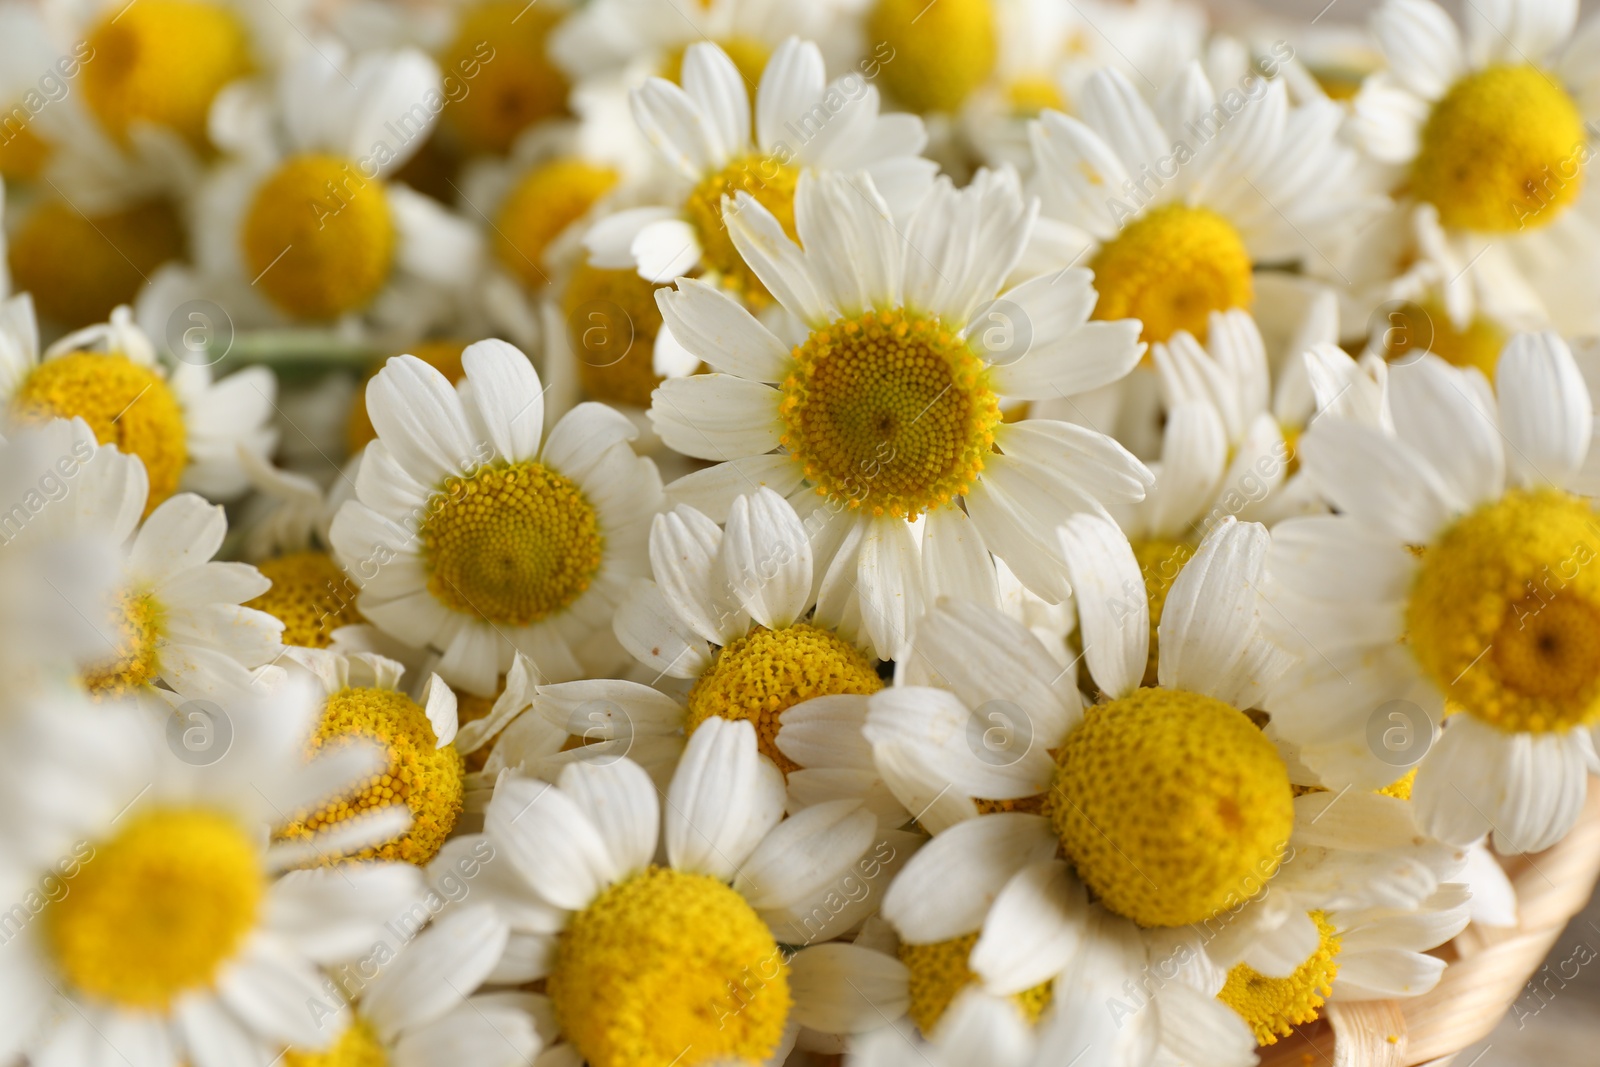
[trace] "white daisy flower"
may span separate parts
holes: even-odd
[[[1071,1032],[1078,1021],[1067,1015],[1052,1016],[1038,1027],[1030,1026],[1020,1007],[1009,998],[992,995],[974,985],[960,991],[944,1014],[932,1040],[887,1027],[859,1037],[844,1062],[853,1067],[960,1067],[979,1062],[998,1067],[1044,1067],[1070,1061],[1071,1055],[1085,1051],[1084,1043]]]
[[[1165,341],[1181,329],[1204,340],[1210,312],[1253,306],[1255,266],[1318,259],[1336,246],[1336,236],[1375,203],[1356,178],[1357,154],[1337,137],[1344,113],[1324,98],[1291,106],[1283,79],[1266,79],[1253,72],[1244,87],[1215,88],[1196,61],[1165,87],[1152,107],[1127,78],[1115,70],[1096,71],[1083,86],[1077,118],[1048,110],[1033,128],[1037,188],[1063,257],[1081,257],[1094,272],[1099,319],[1139,318],[1146,341]]]
[[[281,651],[281,623],[265,613],[241,605],[268,589],[269,583],[253,565],[213,560],[228,530],[223,508],[187,492],[172,497],[146,515],[147,480],[142,463],[109,445],[96,445],[90,429],[81,419],[53,421],[43,428],[54,456],[77,458],[79,470],[58,505],[43,507],[19,534],[18,545],[44,545],[101,536],[120,548],[111,614],[95,624],[99,639],[81,677],[91,693],[100,698],[152,692],[159,683],[193,698],[250,685],[257,669],[275,660]]]
[[[1576,818],[1595,759],[1594,730],[1600,719],[1600,664],[1588,635],[1600,610],[1587,560],[1600,550],[1590,495],[1599,487],[1590,449],[1595,409],[1567,344],[1551,333],[1515,336],[1500,359],[1497,398],[1479,373],[1455,369],[1433,356],[1387,370],[1388,422],[1321,417],[1301,442],[1301,462],[1338,514],[1287,521],[1274,530],[1274,600],[1301,651],[1300,662],[1271,698],[1272,731],[1298,746],[1302,758],[1329,783],[1372,788],[1421,757],[1413,799],[1424,831],[1463,846],[1492,830],[1500,852],[1538,851],[1560,840]],[[1408,740],[1398,753],[1383,740],[1397,723]]]
[[[367,403],[378,439],[366,448],[357,481],[357,499],[343,504],[329,532],[341,564],[362,590],[356,606],[367,620],[406,644],[442,653],[436,669],[450,684],[489,697],[518,650],[529,657],[545,680],[568,680],[615,663],[620,655],[608,624],[632,577],[644,577],[647,522],[663,505],[656,467],[629,447],[636,433],[628,420],[599,404],[581,404],[543,435],[543,396],[539,376],[522,352],[503,342],[487,341],[471,345],[462,356],[466,377],[456,388],[437,370],[412,356],[395,357],[368,385]]]
[[[1600,117],[1600,69],[1593,60],[1600,43],[1600,20],[1592,20],[1574,34],[1579,5],[1573,0],[1513,0],[1465,8],[1466,41],[1448,14],[1431,0],[1388,0],[1372,15],[1371,28],[1388,61],[1388,69],[1368,78],[1355,104],[1355,128],[1369,154],[1389,166],[1431,243],[1450,245],[1455,258],[1482,281],[1479,285],[1457,278],[1452,313],[1458,327],[1466,327],[1474,290],[1505,310],[1506,298],[1578,331],[1592,330],[1596,321],[1588,300],[1575,300],[1568,277],[1573,250],[1592,245],[1600,226],[1593,197],[1581,197],[1584,165],[1593,155],[1593,122]]]
[[[899,228],[867,176],[802,175],[796,203],[798,247],[759,200],[741,192],[726,214],[730,236],[755,273],[806,332],[792,349],[725,294],[704,282],[684,279],[657,299],[673,337],[714,371],[667,380],[656,392],[650,416],[669,447],[720,464],[674,483],[674,494],[720,520],[733,497],[763,484],[826,511],[815,557],[826,584],[847,594],[878,657],[894,659],[924,605],[949,592],[994,601],[994,553],[1032,591],[1055,602],[1070,594],[1054,531],[1068,515],[1142,497],[1149,473],[1119,445],[1098,433],[1050,420],[1001,421],[1001,399],[1068,396],[1115,381],[1129,371],[1140,355],[1135,322],[1088,323],[1094,300],[1087,271],[1060,272],[1001,289],[1028,237],[1036,208],[1023,200],[1013,171],[982,172],[965,190],[941,181]]]
[[[831,939],[852,929],[877,907],[876,891],[844,903],[836,886],[878,873],[874,819],[851,800],[816,806],[784,820],[782,773],[759,753],[752,724],[712,719],[694,733],[661,803],[647,773],[630,761],[572,763],[555,783],[504,776],[487,811],[487,837],[524,880],[523,887],[485,886],[513,924],[531,934],[537,946],[515,979],[546,982],[546,1044],[565,1043],[567,1060],[605,1067],[636,1063],[784,1062],[800,1027],[835,1034],[867,1031],[905,1012],[905,968],[882,954]],[[663,835],[666,863],[654,862]]]
[[[320,1019],[305,1007],[323,994],[319,967],[362,955],[422,892],[415,867],[396,864],[354,864],[334,870],[282,873],[325,847],[348,848],[348,841],[269,845],[268,828],[375,768],[374,754],[355,747],[308,764],[300,757],[316,706],[308,690],[286,683],[223,695],[203,713],[181,704],[167,734],[140,709],[117,706],[80,707],[61,697],[7,728],[6,800],[30,811],[26,838],[9,837],[0,867],[9,900],[51,877],[68,877],[69,892],[37,909],[0,951],[0,978],[8,992],[0,1006],[0,1057],[38,1063],[76,1062],[133,1056],[158,1067],[267,1067],[285,1045],[326,1048],[350,1016],[341,1004]],[[183,731],[204,731],[204,745],[187,744]]]
[[[262,457],[271,451],[276,437],[269,423],[277,382],[265,368],[246,368],[215,382],[208,367],[182,363],[164,366],[125,306],[114,311],[110,322],[62,338],[40,356],[39,334],[30,297],[24,294],[0,303],[0,403],[10,424],[57,417],[84,419],[100,441],[141,459],[149,479],[147,513],[182,488],[225,500],[242,494],[249,486],[239,456],[241,448]]]
[[[774,297],[760,271],[748,264],[731,238],[734,227],[725,216],[725,196],[752,197],[792,238],[796,233],[796,187],[804,172],[865,171],[899,216],[919,202],[938,167],[918,155],[927,140],[919,119],[908,115],[880,115],[878,90],[857,75],[826,83],[822,54],[814,43],[791,37],[778,49],[764,71],[753,103],[734,60],[713,44],[694,44],[685,52],[683,87],[655,77],[631,93],[634,112],[640,128],[687,187],[680,208],[644,207],[616,213],[592,228],[584,238],[594,265],[611,268],[635,267],[648,281],[665,282],[697,270],[719,284],[764,307]]]

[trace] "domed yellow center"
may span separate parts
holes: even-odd
[[[909,972],[908,989],[911,1001],[908,1013],[925,1036],[931,1034],[958,993],[979,979],[968,965],[970,955],[979,935],[974,932],[950,940],[923,944],[902,943],[897,953]],[[1029,1020],[1036,1022],[1052,999],[1053,983],[1048,981],[1013,996],[1012,1000]]]
[[[463,798],[463,760],[452,744],[439,748],[436,735],[423,709],[403,693],[382,688],[348,687],[330,696],[311,746],[311,753],[361,737],[382,747],[387,757],[385,768],[311,812],[304,813],[282,832],[286,840],[304,840],[333,826],[372,815],[375,811],[398,803],[407,806],[413,819],[410,830],[398,837],[345,856],[325,857],[326,864],[347,859],[383,859],[425,864],[437,853],[461,813]]]
[[[1444,226],[1487,232],[1512,232],[1547,225],[1576,199],[1581,189],[1588,137],[1576,103],[1551,74],[1529,65],[1502,65],[1485,68],[1460,80],[1434,105],[1422,131],[1419,152],[1412,165],[1411,182],[1415,196],[1436,206]]]
[[[1158,629],[1167,596],[1181,569],[1194,554],[1194,546],[1186,542],[1157,539],[1134,541],[1132,548],[1140,567],[1146,590],[1149,616],[1149,640],[1146,666],[1142,684],[1151,687],[1156,683],[1158,663]]]
[[[431,594],[451,609],[496,623],[520,626],[533,624],[569,606],[587,589],[600,568],[604,544],[597,513],[574,482],[534,461],[486,468],[466,478],[451,477],[429,503],[429,512],[420,529]]]
[[[653,347],[663,321],[654,297],[657,287],[631,270],[606,270],[583,262],[573,272],[563,296],[562,306],[569,333],[569,342],[581,387],[588,398],[615,405],[649,408],[653,391],[663,380],[654,370]]]
[[[745,82],[749,96],[753,103],[763,72],[771,54],[769,47],[759,39],[737,35],[714,39],[714,43],[726,53]],[[667,56],[660,76],[675,83],[681,83],[682,65],[687,45],[673,49]]]
[[[720,1060],[765,1061],[779,1046],[791,1005],[786,960],[769,930],[744,898],[711,876],[654,867],[608,888],[573,918],[560,940],[547,988],[563,1033],[590,1067],[686,1067]]]
[[[261,184],[246,215],[241,235],[246,267],[253,281],[282,311],[301,319],[328,319],[366,307],[389,279],[398,239],[382,182],[366,174],[357,162],[333,156],[309,154],[292,157]]]
[[[723,198],[745,192],[771,212],[791,238],[795,238],[794,197],[800,171],[768,157],[753,155],[733,160],[722,170],[704,177],[692,190],[685,205],[686,216],[694,227],[702,249],[702,261],[706,269],[717,274],[728,287],[758,302],[769,300],[770,294],[739,254],[730,237],[723,219]]]
[[[15,290],[31,292],[40,318],[71,330],[107,320],[115,306],[132,302],[146,280],[160,265],[184,255],[186,241],[181,220],[170,202],[160,199],[141,201],[116,211],[87,216],[65,202],[46,198],[24,214],[11,238],[8,256]]]
[[[84,683],[95,697],[120,697],[153,684],[159,672],[159,647],[164,636],[166,612],[149,591],[127,590],[118,597],[112,611],[108,626],[101,626],[100,632],[115,649],[107,648],[109,656],[84,672]]]
[[[497,217],[495,249],[498,261],[530,290],[541,289],[549,280],[549,270],[543,257],[550,243],[592,209],[599,199],[614,187],[619,177],[616,170],[575,159],[557,159],[529,170],[507,197]]]
[[[331,643],[333,631],[340,627],[360,623],[362,619],[355,602],[358,590],[343,569],[324,551],[302,551],[263,561],[258,568],[272,583],[271,588],[245,605],[265,612],[284,623],[283,643],[291,646],[325,648]]]
[[[207,144],[207,123],[212,100],[226,84],[250,72],[253,65],[247,29],[226,5],[188,0],[140,0],[132,4],[107,5],[103,18],[87,36],[94,55],[83,64],[81,78],[85,98],[92,111],[115,136],[125,139],[133,123],[146,122],[172,128],[197,148]]]
[[[406,353],[414,356],[438,370],[452,383],[459,383],[465,375],[462,359],[465,347],[471,343],[453,338],[418,342],[407,349]],[[354,396],[346,427],[347,446],[353,455],[378,437],[366,406],[366,388],[383,366],[381,362],[372,366],[364,376]]]
[[[521,0],[491,0],[468,7],[460,18],[456,36],[438,57],[449,90],[452,77],[463,89],[455,90],[444,110],[444,120],[463,148],[472,153],[505,153],[520,133],[534,123],[566,114],[569,87],[563,74],[550,58],[547,38],[568,11],[559,5],[530,5]]]
[[[16,416],[27,421],[83,417],[101,445],[113,445],[126,454],[137,456],[145,466],[149,488],[145,511],[146,515],[175,492],[187,461],[185,422],[175,394],[157,371],[117,353],[78,352],[43,361],[22,382],[12,400]]]
[[[1339,937],[1322,912],[1310,912],[1319,932],[1319,944],[1314,953],[1287,978],[1269,978],[1242,963],[1231,968],[1219,998],[1230,1007],[1251,1027],[1260,1045],[1273,1045],[1281,1037],[1291,1036],[1296,1026],[1316,1021],[1338,971],[1337,957],[1341,946]]]
[[[1061,747],[1049,807],[1053,824],[1079,875],[1108,909],[1146,926],[1178,926],[1199,922],[1256,894],[1277,869],[1293,825],[1292,793],[1286,768],[1272,744],[1244,713],[1220,701],[1191,692],[1147,688],[1089,710]]]
[[[1004,99],[1015,117],[1036,117],[1042,111],[1051,109],[1065,111],[1067,107],[1065,95],[1055,79],[1044,75],[1032,75],[1009,80],[1004,87]]]
[[[1420,357],[1423,352],[1431,352],[1457,368],[1476,367],[1492,382],[1501,353],[1509,338],[1505,330],[1483,315],[1475,315],[1464,328],[1457,328],[1440,302],[1430,299],[1419,303],[1409,302],[1390,312],[1382,334],[1385,358],[1390,361],[1404,363]]]
[[[866,312],[858,318],[838,321],[814,333],[793,351],[797,365],[782,384],[783,443],[819,492],[848,507],[909,518],[965,494],[983,468],[1002,415],[983,363],[964,341],[938,321],[898,310]]]
[[[69,892],[44,912],[45,939],[60,974],[81,994],[131,1012],[167,1011],[181,995],[210,987],[222,965],[237,953],[255,922],[263,894],[262,860],[249,832],[230,818],[210,811],[157,808],[126,816],[114,838],[100,843],[71,884]]]
[[[15,116],[22,103],[14,100],[9,107],[0,105],[0,117],[4,122],[0,144],[0,176],[10,180],[28,181],[37,177],[50,157],[53,147],[35,132],[31,123],[18,125]]]
[[[995,5],[989,0],[941,0],[931,5],[924,0],[877,0],[866,19],[867,40],[886,42],[893,50],[893,60],[884,62],[880,74],[890,93],[907,108],[919,112],[956,112],[974,89],[986,81],[995,68],[1000,50]]]
[[[1142,341],[1161,342],[1183,329],[1202,341],[1206,340],[1210,312],[1249,307],[1253,299],[1252,261],[1237,230],[1223,216],[1204,208],[1169,203],[1131,221],[1098,251],[1091,262],[1098,300],[1092,317],[1103,320],[1138,319],[1143,323]]]
[[[388,1067],[389,1057],[372,1024],[358,1015],[328,1049],[321,1051],[290,1049],[282,1054],[282,1063],[287,1067]]]
[[[759,626],[723,647],[692,688],[688,697],[686,724],[689,733],[712,716],[733,720],[748,720],[756,727],[759,749],[787,773],[798,768],[775,745],[783,712],[800,702],[827,695],[876,693],[884,684],[865,654],[830,630],[802,623],[774,631]]]
[[[1451,701],[1480,719],[1509,732],[1560,732],[1600,722],[1600,572],[1600,533],[1591,506],[1583,499],[1552,489],[1516,490],[1460,519],[1425,550],[1407,605],[1408,642],[1420,664]]]

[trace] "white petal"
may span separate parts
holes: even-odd
[[[1013,876],[1025,867],[1051,859],[1060,844],[1045,817],[1018,813],[999,813],[965,821],[942,832],[911,859],[884,897],[883,915],[908,942],[925,943],[946,940],[978,930],[996,898]]]
[[[488,977],[506,947],[510,928],[491,905],[477,903],[444,914],[412,942],[368,988],[362,999],[362,1014],[373,1022],[380,1034],[390,1041],[404,1029],[431,1023],[457,1006]]]
[[[656,788],[646,773],[636,763],[623,759],[608,763],[584,762],[571,764],[561,772],[558,786],[584,810],[606,843],[619,877],[626,877],[645,868],[655,853],[660,820]]]
[[[665,816],[667,853],[673,868],[709,874],[730,881],[761,840],[783,816],[784,792],[781,771],[757,751],[754,727],[747,721],[732,721],[714,717],[702,722],[690,739],[668,791],[668,806]]]
[[[502,849],[537,892],[552,904],[571,910],[581,909],[618,876],[615,864],[602,836],[581,805],[554,786],[536,779],[502,779],[486,812],[486,829],[498,849]]]
[[[771,630],[786,627],[800,618],[807,611],[813,582],[812,546],[802,523],[789,502],[768,487],[736,499],[730,511],[723,541],[723,561],[732,591],[752,619]]]

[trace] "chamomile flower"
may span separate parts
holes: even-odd
[[[674,482],[672,493],[721,519],[732,497],[763,484],[825,512],[815,565],[850,602],[878,658],[894,659],[923,606],[945,591],[994,599],[994,553],[1029,590],[1057,603],[1070,593],[1053,530],[1068,514],[1142,496],[1149,472],[1113,441],[1095,432],[1047,419],[1002,423],[1001,400],[1068,396],[1115,381],[1138,361],[1135,322],[1088,323],[1094,300],[1087,271],[1060,272],[1001,289],[1028,238],[1035,207],[1023,201],[1014,172],[983,172],[962,191],[941,180],[902,225],[866,176],[803,175],[794,213],[803,250],[759,200],[741,192],[725,214],[733,244],[804,331],[792,349],[722,291],[690,278],[657,298],[674,339],[714,371],[668,380],[656,391],[650,416],[669,447],[720,465]]]
[[[170,741],[142,709],[118,706],[80,707],[59,698],[6,728],[7,788],[34,790],[27,836],[7,836],[0,881],[17,891],[71,865],[70,889],[0,947],[0,969],[9,993],[0,1007],[0,1056],[39,1062],[115,1057],[138,1049],[145,1061],[162,1067],[266,1065],[287,1045],[326,1049],[350,1016],[341,1004],[320,1018],[305,1008],[323,993],[319,967],[367,952],[389,922],[421,896],[421,879],[409,864],[356,864],[334,871],[284,872],[328,844],[348,848],[349,840],[268,845],[268,831],[286,816],[371,771],[373,754],[354,747],[307,764],[300,755],[316,706],[310,692],[279,677],[280,683],[219,696],[210,718],[210,747],[198,749]]]
[[[1368,739],[1370,724],[1409,714],[1421,759],[1412,798],[1424,831],[1464,846],[1493,829],[1498,850],[1515,852],[1545,849],[1566,834],[1582,805],[1600,711],[1600,664],[1589,636],[1597,610],[1588,559],[1600,549],[1590,494],[1596,486],[1589,444],[1595,412],[1569,347],[1553,333],[1516,335],[1500,358],[1497,398],[1479,373],[1455,369],[1433,356],[1387,370],[1388,423],[1321,417],[1301,442],[1301,462],[1338,514],[1284,522],[1273,534],[1275,601],[1303,649],[1299,664],[1271,697],[1272,731],[1298,747],[1302,758],[1329,783],[1374,789],[1395,773],[1391,752]]]
[[[877,952],[829,940],[857,925],[877,904],[865,898],[832,913],[822,902],[835,884],[854,870],[875,839],[875,820],[851,801],[814,806],[785,820],[782,775],[758,750],[753,725],[713,718],[694,733],[661,803],[648,775],[630,760],[573,763],[553,783],[503,776],[487,811],[487,837],[525,882],[521,891],[489,888],[516,928],[523,925],[539,944],[521,978],[545,980],[546,1043],[568,1045],[568,1056],[601,1067],[654,1063],[784,1062],[800,1026],[833,1034],[867,1031],[904,1012],[905,969]],[[817,909],[831,920],[808,935],[804,923]],[[664,863],[656,862],[659,837],[665,835]],[[826,940],[796,952],[788,946]]]
[[[1336,136],[1344,116],[1337,105],[1323,98],[1291,106],[1283,79],[1266,80],[1253,73],[1247,88],[1215,89],[1197,62],[1190,64],[1150,105],[1125,76],[1114,70],[1097,71],[1084,83],[1076,117],[1047,110],[1033,128],[1037,186],[1045,216],[1062,229],[1055,236],[1069,258],[1074,252],[1094,271],[1098,318],[1138,318],[1146,341],[1166,341],[1180,329],[1204,340],[1210,312],[1252,307],[1255,293],[1253,270],[1259,264],[1311,260],[1374,201],[1354,176],[1358,156]]]
[[[1600,116],[1600,86],[1592,58],[1600,33],[1600,21],[1591,21],[1575,36],[1578,6],[1570,0],[1512,0],[1486,8],[1465,6],[1466,42],[1448,14],[1431,0],[1387,0],[1372,16],[1371,28],[1388,61],[1388,69],[1369,77],[1356,101],[1356,129],[1369,153],[1394,169],[1394,183],[1414,209],[1433,208],[1422,224],[1437,228],[1435,240],[1449,243],[1465,266],[1484,275],[1486,293],[1511,287],[1560,324],[1584,330],[1593,326],[1592,310],[1559,288],[1575,241],[1591,242],[1596,227],[1593,198],[1583,198],[1584,163],[1593,153],[1591,123]]]
[[[922,198],[938,167],[918,154],[927,140],[919,119],[906,115],[879,115],[878,89],[859,78],[826,83],[822,55],[816,44],[791,38],[780,47],[764,71],[753,104],[737,66],[727,53],[711,44],[692,44],[685,53],[683,87],[657,77],[632,92],[632,103],[639,127],[687,187],[678,208],[642,207],[616,213],[592,228],[584,238],[594,265],[610,268],[635,267],[642,278],[661,283],[697,271],[745,298],[764,305],[773,297],[759,271],[747,263],[734,243],[724,199],[734,194],[754,199],[792,238],[796,233],[796,187],[803,172],[864,171],[899,217]]]
[[[489,697],[518,650],[528,655],[546,680],[568,680],[621,659],[608,625],[632,578],[645,575],[646,520],[661,507],[660,481],[654,465],[629,447],[636,433],[627,420],[601,405],[580,405],[545,433],[540,377],[522,353],[504,342],[488,341],[469,346],[462,358],[466,378],[454,388],[440,372],[412,356],[394,357],[367,387],[367,406],[378,436],[363,455],[355,500],[344,503],[329,532],[337,555],[361,592],[356,606],[367,620],[406,644],[439,651],[438,673],[454,686]]]
[[[265,368],[248,368],[215,382],[208,367],[183,362],[167,366],[157,359],[149,338],[135,325],[126,306],[113,312],[110,322],[63,337],[40,356],[38,329],[28,294],[0,303],[0,403],[10,424],[60,417],[84,419],[99,441],[140,459],[147,476],[146,514],[183,488],[224,499],[241,495],[249,485],[238,456],[241,448],[264,456],[276,440],[269,422],[277,380]]]

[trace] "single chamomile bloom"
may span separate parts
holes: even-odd
[[[814,43],[791,38],[781,46],[763,71],[754,104],[734,60],[713,44],[691,44],[684,56],[683,86],[655,77],[631,93],[637,124],[686,187],[678,207],[641,207],[616,213],[592,228],[584,238],[595,266],[636,269],[642,278],[661,283],[698,272],[756,305],[765,306],[777,295],[736,245],[726,197],[752,198],[792,239],[796,234],[796,188],[803,173],[866,172],[899,218],[923,197],[938,167],[918,154],[927,140],[920,120],[910,114],[880,115],[878,90],[858,77],[826,83],[822,54]]]
[[[465,377],[456,387],[434,368],[409,354],[391,359],[367,387],[367,408],[378,436],[365,450],[356,481],[356,499],[343,504],[329,533],[340,562],[361,590],[356,606],[368,621],[405,644],[440,653],[436,671],[450,684],[480,696],[492,696],[518,650],[529,657],[544,680],[569,680],[614,664],[624,656],[610,632],[610,620],[633,578],[646,575],[647,521],[662,507],[661,486],[654,463],[632,451],[633,424],[604,405],[583,404],[569,412],[545,435],[542,385],[526,355],[504,342],[484,340],[462,354]]]
[[[834,1034],[864,1032],[904,1013],[905,968],[880,953],[831,939],[860,923],[876,906],[876,895],[831,912],[824,903],[842,878],[852,877],[875,840],[875,820],[851,800],[815,806],[785,819],[782,774],[757,749],[755,728],[747,722],[711,719],[695,732],[664,794],[631,760],[572,763],[553,783],[504,775],[486,812],[487,838],[520,876],[522,887],[487,885],[485,891],[536,944],[518,980],[543,979],[547,1045],[559,1042],[592,1067],[627,1067],[653,1063],[784,1062],[800,1027]],[[831,916],[831,922],[805,932],[812,914]]]
[[[1013,171],[982,172],[963,190],[941,180],[901,225],[865,175],[802,175],[796,205],[798,246],[761,202],[742,192],[725,216],[734,245],[805,332],[788,345],[725,293],[702,281],[683,279],[657,298],[674,339],[713,371],[668,380],[656,391],[650,416],[669,447],[719,464],[674,482],[671,494],[721,519],[733,497],[765,484],[794,501],[801,515],[824,510],[813,564],[831,588],[847,592],[876,656],[894,659],[925,605],[948,593],[994,601],[996,556],[1032,591],[1056,603],[1071,593],[1053,530],[1071,513],[1103,511],[1103,501],[1140,499],[1150,476],[1141,463],[1102,434],[1050,419],[1002,422],[1002,400],[1069,396],[1116,381],[1138,362],[1137,322],[1088,323],[1095,299],[1086,270],[1058,272],[1002,288],[1029,235],[1036,207],[1023,200]]]
[[[1274,530],[1274,602],[1286,621],[1285,638],[1303,649],[1298,665],[1271,694],[1272,732],[1297,746],[1302,759],[1328,783],[1375,789],[1394,775],[1394,753],[1374,738],[1400,717],[1409,721],[1410,755],[1420,758],[1412,799],[1423,831],[1464,846],[1491,831],[1501,852],[1539,851],[1558,841],[1576,820],[1595,759],[1594,730],[1600,719],[1600,620],[1600,595],[1587,562],[1600,548],[1591,495],[1598,487],[1591,450],[1594,406],[1570,349],[1555,333],[1517,334],[1500,357],[1495,396],[1480,372],[1453,368],[1434,356],[1388,368],[1384,418],[1320,417],[1301,442],[1303,468],[1338,513],[1285,521]]]
[[[1368,78],[1355,102],[1355,131],[1369,154],[1392,168],[1393,182],[1413,210],[1433,209],[1418,222],[1433,231],[1431,241],[1453,245],[1454,257],[1484,281],[1482,285],[1457,284],[1459,302],[1475,291],[1504,304],[1504,292],[1567,329],[1593,330],[1593,310],[1573,283],[1572,249],[1592,243],[1597,230],[1594,198],[1583,196],[1585,163],[1593,156],[1591,125],[1600,114],[1600,68],[1593,59],[1600,44],[1600,20],[1592,20],[1575,33],[1579,5],[1573,0],[1511,0],[1464,7],[1466,41],[1449,15],[1432,0],[1386,0],[1371,17],[1371,29],[1388,61],[1388,68]],[[1453,315],[1461,328],[1471,307],[1458,303]]]
[[[276,381],[270,370],[249,367],[216,381],[208,367],[181,362],[168,364],[158,359],[149,338],[137,327],[128,308],[117,308],[109,322],[64,337],[40,355],[39,333],[30,296],[23,294],[0,303],[0,403],[10,424],[54,418],[81,418],[99,440],[141,460],[148,478],[147,514],[182,488],[225,500],[242,494],[249,486],[240,458],[241,449],[263,456],[271,451],[276,437],[270,422]]]
[[[43,1063],[111,1059],[137,1051],[142,1062],[163,1067],[267,1067],[286,1045],[326,1049],[350,1018],[342,1004],[319,1016],[305,1007],[322,996],[321,967],[362,956],[422,893],[417,870],[404,864],[353,864],[334,871],[289,871],[323,848],[350,848],[349,839],[270,845],[268,831],[292,813],[372,771],[377,754],[356,747],[307,763],[301,753],[317,707],[310,691],[278,673],[277,684],[236,691],[203,712],[175,699],[176,731],[134,706],[75,706],[68,697],[45,702],[5,728],[7,806],[31,796],[32,821],[24,837],[7,836],[0,873],[10,900],[48,876],[72,869],[69,892],[52,901],[0,949],[0,980],[8,992],[0,1008],[0,1057]]]

